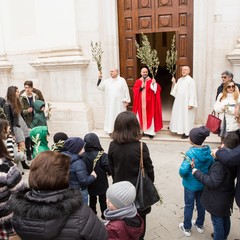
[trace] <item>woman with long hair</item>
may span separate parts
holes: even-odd
[[[136,116],[133,112],[128,111],[124,111],[118,115],[115,121],[114,126],[114,130],[111,136],[113,140],[110,144],[108,153],[109,163],[113,179],[113,183],[123,181],[130,181],[135,187],[137,181],[139,170],[141,149],[140,151],[140,144],[141,132],[139,123]],[[143,141],[143,164],[149,178],[154,182],[154,169],[147,145]],[[139,215],[143,218],[144,222],[144,232],[140,239],[144,238],[146,227],[146,215],[151,212],[151,208],[147,208],[146,210],[142,211],[138,211]]]
[[[12,216],[11,204],[10,203],[10,198],[14,192],[16,192],[24,188],[25,185],[22,179],[22,175],[21,174],[9,155],[9,154],[4,144],[2,139],[0,137],[0,194],[0,238],[3,239],[8,239],[10,234],[14,233],[11,220]]]
[[[235,107],[239,102],[240,104],[240,97],[239,90],[234,81],[232,80],[231,80],[225,83],[224,84],[223,91],[218,96],[216,101],[214,105],[214,108],[215,112],[219,114],[219,117],[222,121],[222,123],[226,120],[226,124],[224,124],[223,123],[221,127],[222,133],[220,133],[222,143],[228,131],[229,132],[233,132],[238,131],[239,127],[235,119]],[[224,132],[222,128],[226,128]],[[225,120],[224,119],[225,116]]]
[[[15,86],[9,86],[7,92],[7,97],[6,95],[7,100],[6,104],[4,106],[4,110],[6,114],[7,119],[9,122],[11,130],[11,132],[15,138],[16,141],[18,145],[19,150],[21,151],[25,151],[25,138],[30,136],[29,135],[29,129],[28,129],[26,124],[22,117],[21,112],[22,114],[22,106],[19,97],[19,89]],[[29,169],[29,166],[25,163],[27,162],[22,162],[23,168],[28,169]]]

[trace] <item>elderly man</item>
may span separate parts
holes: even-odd
[[[128,86],[125,79],[119,76],[118,73],[118,68],[114,68],[110,70],[110,78],[103,80],[102,79],[102,75],[100,71],[99,73],[97,85],[97,88],[105,92],[106,110],[104,129],[109,135],[113,132],[114,124],[116,118],[119,113],[127,110],[127,107],[130,102],[130,98]]]
[[[197,108],[197,98],[195,82],[189,75],[191,69],[187,66],[183,66],[182,69],[182,76],[176,83],[174,79],[173,80],[172,86],[171,95],[175,97],[175,99],[173,105],[171,119],[169,128],[171,132],[175,132],[178,134],[182,134],[181,138],[184,139],[184,138],[188,138],[189,132],[194,126],[194,108]]]
[[[223,88],[224,83],[229,82],[227,81],[233,80],[234,74],[229,71],[228,70],[223,72],[222,72],[221,76],[222,80],[222,82],[220,86],[219,86],[217,90],[216,98],[216,100],[218,96],[221,92],[222,94]],[[237,85],[238,89],[240,89],[240,84],[236,83],[235,84]]]

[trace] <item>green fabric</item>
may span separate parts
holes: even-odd
[[[31,127],[32,128],[39,126],[47,126],[47,123],[46,118],[44,113],[45,112],[40,109],[44,106],[45,106],[45,103],[44,102],[40,100],[36,100],[33,104],[33,106],[35,110],[34,117],[32,122]]]
[[[47,136],[48,134],[48,130],[47,126],[37,126],[39,127],[34,127],[30,132],[30,137],[34,143],[33,155],[33,159],[34,158],[40,153],[44,151],[50,150],[48,146]],[[38,134],[38,140],[36,144],[35,140],[37,137]],[[39,144],[38,146],[36,145]]]

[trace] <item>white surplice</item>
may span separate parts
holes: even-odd
[[[171,92],[171,95],[175,97],[175,99],[173,105],[171,117],[170,124],[169,128],[171,132],[175,132],[178,134],[182,134],[189,135],[190,130],[194,127],[194,108],[197,108],[197,98],[195,81],[188,75],[180,78],[174,86]],[[192,106],[195,107],[189,110],[187,106]]]
[[[127,110],[128,109],[124,106],[124,102],[126,102],[130,103],[130,98],[128,86],[125,79],[119,76],[116,77],[118,78],[111,78],[101,81],[101,83],[96,87],[99,89],[104,91],[105,92],[106,112],[105,117],[104,130],[109,133],[113,133],[114,123],[116,118],[119,113]]]

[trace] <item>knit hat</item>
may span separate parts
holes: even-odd
[[[85,143],[81,138],[77,137],[71,137],[67,139],[64,144],[64,148],[71,153],[76,154],[77,154],[81,151],[85,144]]]
[[[205,141],[206,137],[210,135],[210,130],[204,126],[202,126],[200,127],[191,129],[190,134],[189,132],[189,137],[192,143],[196,144],[197,145],[203,145],[201,144]]]
[[[136,197],[136,190],[134,186],[134,185],[127,181],[122,181],[112,184],[107,190],[106,195],[109,200],[117,209],[126,207],[131,205],[134,201]]]
[[[68,137],[66,133],[62,132],[57,132],[53,137],[53,139],[54,143],[58,143],[60,141],[64,141],[68,139]]]

